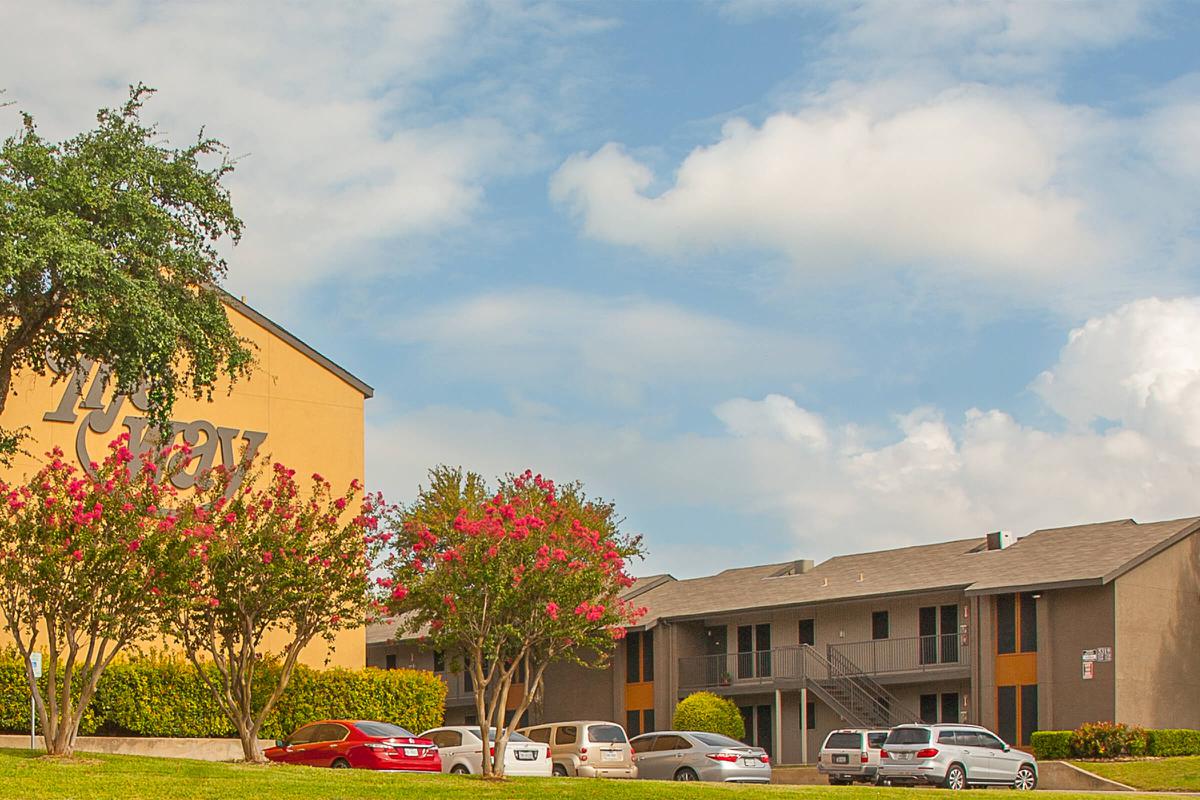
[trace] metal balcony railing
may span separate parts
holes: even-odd
[[[827,649],[829,660],[849,662],[862,672],[869,675],[878,675],[911,672],[930,672],[967,665],[969,650],[958,633],[940,635],[882,639],[829,645]]]
[[[679,659],[679,680],[681,688],[694,689],[750,684],[764,684],[791,681],[802,681],[805,677],[805,661],[801,646],[788,646],[768,650],[687,657]]]

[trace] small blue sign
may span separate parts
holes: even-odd
[[[29,658],[30,664],[34,678],[40,678],[42,675],[42,671],[43,665],[41,652],[31,652]]]

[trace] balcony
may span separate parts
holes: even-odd
[[[800,645],[749,652],[686,657],[679,660],[679,688],[688,690],[717,688],[742,689],[769,686],[773,688],[790,684],[800,685],[809,677],[828,678],[828,672],[806,655],[812,648]]]
[[[850,667],[870,676],[899,678],[905,675],[924,676],[932,673],[936,674],[964,672],[969,665],[969,650],[959,633],[953,634],[884,639],[828,645],[828,661],[838,666]]]

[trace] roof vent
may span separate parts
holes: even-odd
[[[1015,539],[1011,531],[1002,530],[988,533],[986,537],[986,549],[989,551],[1005,549],[1014,543]]]
[[[808,559],[802,559],[791,562],[770,577],[778,577],[804,574],[809,572],[814,568],[815,564],[814,560]]]

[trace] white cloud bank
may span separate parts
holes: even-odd
[[[707,508],[727,526],[731,513],[751,525],[776,526],[789,532],[796,543],[790,552],[753,552],[740,560],[813,556],[975,535],[1004,527],[1022,533],[1045,526],[1130,517],[1148,520],[1200,514],[1200,319],[1200,298],[1137,301],[1073,330],[1057,362],[1033,382],[1033,389],[1069,423],[1065,430],[1021,424],[1003,410],[971,410],[960,420],[948,420],[938,409],[924,408],[897,415],[890,442],[869,441],[855,425],[835,426],[783,395],[729,400],[714,410],[726,428],[724,434],[652,438],[632,428],[611,428],[441,407],[425,408],[369,430],[369,478],[400,498],[410,493],[433,463],[463,463],[491,475],[531,465],[551,475],[583,479],[590,488],[629,506]],[[645,530],[653,556],[646,569],[696,572],[728,566],[716,552],[703,548],[729,531],[700,530],[690,544],[654,546],[657,540],[685,538],[686,531]],[[745,529],[737,533],[751,543],[762,531]],[[1101,429],[1088,424],[1101,417],[1111,423]]]

